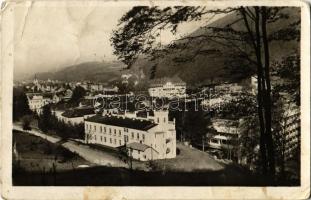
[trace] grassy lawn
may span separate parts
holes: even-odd
[[[186,172],[197,171],[208,170],[215,171],[224,169],[224,166],[211,157],[208,153],[200,151],[194,148],[191,148],[182,144],[178,143],[177,147],[180,151],[179,155],[172,159],[156,160],[152,162],[153,168],[157,170],[176,171],[182,171]]]
[[[47,141],[35,136],[20,132],[14,130],[13,135],[13,146],[15,142],[15,144],[17,153],[13,154],[14,161],[14,165],[15,169],[19,170],[35,172],[50,172],[54,170],[59,171],[67,170],[71,170],[76,168],[80,165],[93,165],[80,157],[76,154],[69,151],[58,144],[53,144]]]

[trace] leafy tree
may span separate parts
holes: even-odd
[[[32,120],[32,116],[30,115],[26,115],[22,117],[23,126],[23,130],[31,130],[30,124]]]
[[[177,49],[181,51],[188,49],[188,45],[192,44],[199,45],[203,41],[207,41],[221,44],[223,48],[215,49],[208,49],[198,48],[198,50],[190,54],[180,54],[181,56],[174,59],[175,62],[193,62],[198,55],[210,55],[212,54],[216,56],[225,51],[234,60],[238,57],[242,62],[242,67],[252,66],[256,69],[257,81],[257,110],[260,128],[260,149],[262,161],[263,174],[269,174],[273,177],[275,173],[275,155],[272,135],[271,130],[271,95],[270,66],[271,59],[269,46],[272,41],[277,40],[300,40],[300,20],[291,23],[285,28],[277,30],[271,29],[278,21],[290,17],[281,11],[285,8],[275,7],[239,7],[209,10],[205,7],[180,6],[160,8],[161,7],[134,7],[123,16],[119,21],[119,26],[114,32],[111,40],[118,58],[131,67],[139,55],[144,54],[150,55],[153,58],[159,56],[164,56],[173,49]],[[220,15],[218,14],[229,14],[236,16],[236,20],[221,27],[207,27],[210,33],[206,34],[185,37],[182,40],[186,42],[174,42],[164,49],[155,44],[162,29],[170,29],[172,33],[176,33],[178,25],[183,22],[199,20],[204,16],[210,20],[210,16]]]
[[[52,115],[50,105],[45,105],[44,107],[43,105],[42,113],[39,117],[38,123],[38,127],[43,131],[45,132],[51,129],[51,125],[50,120]]]
[[[283,57],[280,61],[273,63],[273,71],[272,71],[274,75],[279,77],[283,80],[278,81],[274,89],[276,93],[277,92],[283,92],[288,94],[291,96],[290,101],[296,105],[300,105],[300,56],[298,52],[294,52],[293,54],[287,57]]]
[[[30,109],[28,104],[28,100],[26,95],[22,89],[20,88],[15,88],[14,86],[13,91],[13,120],[15,121],[21,118],[22,116],[31,114],[32,113]]]
[[[208,127],[210,124],[210,118],[207,117],[205,112],[203,110],[199,109],[198,111],[193,111],[195,110],[189,111],[185,111],[185,117],[183,125],[182,124],[184,132],[185,130],[186,138],[187,138],[193,143],[201,144],[201,143],[205,141],[207,132],[208,132]]]
[[[70,98],[71,103],[77,104],[77,106],[79,102],[86,94],[86,92],[84,88],[80,86],[77,86],[73,91],[73,93],[71,99]]]

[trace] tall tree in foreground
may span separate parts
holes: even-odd
[[[242,66],[252,66],[256,69],[257,83],[257,107],[260,129],[260,149],[262,160],[262,170],[264,174],[274,176],[275,172],[275,160],[273,140],[271,130],[271,102],[270,57],[269,44],[274,40],[298,40],[300,34],[299,27],[300,21],[293,22],[281,30],[267,30],[279,21],[290,17],[282,12],[283,8],[277,7],[239,7],[209,10],[205,7],[176,6],[163,8],[157,7],[134,7],[123,16],[119,21],[118,27],[113,33],[111,40],[115,50],[115,54],[130,68],[133,64],[139,55],[144,54],[149,55],[153,59],[159,56],[165,56],[172,49],[183,51],[194,43],[199,46],[202,41],[207,41],[217,43],[225,48],[208,50],[199,48],[195,51],[173,59],[177,62],[193,62],[198,55],[218,54],[227,49],[226,54],[234,60],[239,59],[245,62]],[[217,15],[229,15],[233,15],[235,20],[230,22],[220,27],[215,27],[207,26],[208,34],[189,36],[171,44],[167,48],[163,48],[156,45],[157,38],[163,29],[170,29],[172,33],[176,33],[178,25],[183,22],[199,20],[204,16],[209,20]]]

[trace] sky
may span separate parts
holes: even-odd
[[[26,2],[16,5],[14,12],[15,21],[14,36],[14,71],[15,75],[31,75],[37,73],[55,71],[70,65],[86,62],[99,61],[109,61],[116,60],[110,41],[112,30],[116,28],[118,21],[126,12],[133,7],[130,5],[123,5],[113,6],[102,3],[101,5],[95,4],[89,4],[81,2],[79,4],[53,3],[40,1],[36,2]],[[168,31],[161,32],[161,42],[163,45],[167,44],[172,40],[192,32],[201,26],[207,24],[204,18],[200,21],[189,23],[183,23],[178,29],[177,35],[173,35]]]

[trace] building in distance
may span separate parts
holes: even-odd
[[[157,97],[162,98],[162,97],[170,99],[175,98],[185,98],[186,96],[186,83],[179,78],[180,77],[175,77],[171,78],[165,77],[166,78],[155,79],[151,81],[150,82],[148,91],[150,96],[153,97]]]

